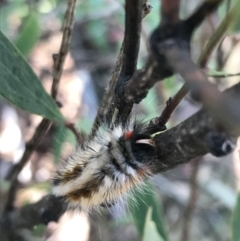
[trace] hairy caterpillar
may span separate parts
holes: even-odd
[[[102,131],[98,131],[94,137],[84,142],[66,161],[62,167],[58,170],[53,182],[53,187],[52,191],[54,195],[61,197],[67,202],[70,208],[80,208],[87,209],[100,206],[108,206],[114,203],[121,197],[130,192],[136,186],[140,184],[143,180],[152,175],[151,168],[152,165],[150,157],[153,157],[155,150],[155,144],[147,130],[146,125],[140,121],[136,120],[123,124],[115,125],[112,129],[107,125],[104,126]]]
[[[53,187],[52,192],[55,196],[60,197],[67,202],[69,208],[80,208],[86,210],[90,208],[102,206],[110,206],[116,202],[120,198],[131,192],[133,188],[140,185],[145,179],[153,174],[152,171],[154,166],[153,159],[155,155],[155,144],[150,134],[146,124],[139,120],[135,120],[117,124],[110,129],[110,124],[105,124],[102,129],[97,131],[96,135],[90,139],[86,139],[83,144],[79,146],[75,152],[70,156],[59,170],[53,180]],[[216,156],[224,156],[231,152],[234,148],[234,142],[225,134],[218,132],[210,132],[207,136],[207,144],[211,153]]]

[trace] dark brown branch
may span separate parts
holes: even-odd
[[[215,11],[216,9],[220,4],[223,0],[205,0],[199,7],[190,17],[185,20],[186,25],[192,33],[203,21],[206,17],[208,15]]]
[[[209,112],[202,108],[201,110],[177,126],[154,137],[157,152],[155,161],[153,161],[153,169],[155,173],[159,173],[173,168],[181,164],[189,162],[192,159],[206,154],[210,151],[206,140],[208,134],[218,130],[218,127],[213,120],[213,116],[211,115],[215,112]],[[223,92],[229,96],[239,96],[240,92],[240,83],[239,83],[232,87],[228,90]],[[235,137],[239,136],[239,133],[235,131],[235,126],[229,124],[226,128],[226,132],[231,133],[232,136]]]
[[[179,14],[180,0],[162,0],[161,3],[161,15],[160,13],[161,19],[161,23],[162,25],[169,24],[177,24],[179,21]]]
[[[234,8],[232,8],[227,14],[219,26],[216,31],[211,37],[203,51],[200,56],[198,61],[198,65],[202,68],[204,68],[205,67],[212,52],[216,46],[219,41],[221,40],[229,26],[232,22],[234,18],[235,14],[234,13]],[[187,94],[189,91],[186,83],[185,83],[172,99],[171,97],[169,102],[168,100],[167,104],[160,117],[155,118],[150,122],[149,129],[152,133],[165,129],[162,127],[164,127],[171,115],[175,109],[181,101]],[[161,48],[160,53],[164,55],[164,57],[166,57],[166,53],[164,51],[168,52],[169,50],[165,48],[168,46],[167,40],[164,46],[164,41],[160,44]],[[174,46],[179,49],[180,52],[181,50],[181,46],[179,46],[179,44],[175,39],[175,43],[173,40],[172,46]],[[182,59],[178,58],[179,63],[181,66],[182,62]],[[188,49],[183,50],[185,53],[189,53]],[[177,71],[174,66],[172,66],[173,71]],[[167,62],[169,61],[168,59]],[[170,63],[169,66],[171,65]]]
[[[125,28],[124,43],[122,64],[122,68],[118,79],[117,80],[115,88],[115,95],[113,98],[113,103],[110,107],[109,113],[107,115],[107,121],[111,123],[117,121],[125,122],[128,117],[131,111],[133,104],[129,103],[128,107],[122,99],[124,88],[126,84],[132,77],[136,69],[139,48],[141,27],[141,22],[143,14],[142,6],[144,5],[142,0],[131,1],[133,0],[125,0],[126,6]],[[121,118],[121,120],[118,119]]]
[[[50,127],[51,123],[49,120],[45,119],[44,118],[36,129],[34,134],[30,141],[26,144],[26,148],[24,153],[20,161],[16,164],[13,167],[8,174],[7,178],[11,180],[11,184],[8,192],[8,196],[5,207],[5,211],[11,211],[14,207],[14,203],[16,192],[18,189],[18,175],[27,163],[29,159],[33,152],[39,144],[41,141],[43,137]]]
[[[135,71],[137,63],[139,47],[140,39],[141,28],[142,12],[143,1],[141,0],[136,0],[134,1],[130,0],[126,0],[125,9],[126,7],[125,22],[125,27],[123,55],[123,60],[122,69],[120,75],[122,77],[131,77]]]
[[[120,49],[120,52],[118,56],[117,61],[115,65],[114,70],[105,93],[101,101],[100,106],[98,110],[98,112],[94,122],[91,135],[93,136],[96,132],[98,129],[100,124],[103,120],[103,119],[107,114],[109,110],[112,103],[112,100],[115,93],[112,91],[115,89],[116,83],[119,78],[120,74],[121,69],[122,71],[123,57],[123,51],[125,47],[124,44],[125,40],[125,36],[122,45]],[[149,0],[144,0],[142,8],[142,19],[144,18],[151,12],[152,8],[151,4],[147,1]]]
[[[56,196],[48,195],[36,203],[27,205],[20,208],[4,214],[3,215],[0,222],[1,238],[2,241],[17,240],[24,240],[19,237],[22,230],[26,229],[31,230],[33,229],[35,225],[42,224],[46,224],[50,221],[54,221],[56,222],[66,209],[65,205],[60,199],[55,197]]]
[[[152,35],[150,41],[152,53],[155,58],[150,57],[147,63],[143,69],[136,72],[132,78],[125,87],[124,94],[121,100],[126,105],[132,105],[132,103],[138,103],[147,95],[148,91],[156,82],[161,80],[172,75],[174,70],[169,66],[167,59],[163,53],[165,47],[164,43],[168,44],[173,43],[184,49],[189,52],[190,48],[190,41],[194,28],[189,26],[189,21],[178,21],[179,1],[162,1],[162,3],[164,16],[161,23],[159,27]],[[213,1],[213,3],[209,5],[210,4],[203,3],[204,7],[199,8],[194,15],[198,16],[205,16],[213,11],[218,5],[220,1]],[[207,13],[203,14],[203,9],[207,9]],[[199,18],[199,23],[205,19],[203,18]],[[163,47],[161,51],[159,51],[159,47]],[[168,14],[170,15],[168,18]],[[194,26],[197,27],[198,25]]]
[[[212,123],[212,119],[209,114],[205,110],[201,110],[191,117],[182,123],[177,126],[154,137],[154,140],[156,144],[157,156],[157,161],[154,162],[153,167],[155,173],[158,173],[166,171],[175,167],[178,165],[189,162],[191,159],[207,154],[209,150],[205,140],[208,133],[212,131],[215,127]]]
[[[15,165],[10,171],[7,178],[11,180],[11,179],[14,180],[26,164],[28,161],[32,153],[36,148],[41,141],[44,135],[47,131],[50,126],[49,123],[51,122],[45,119],[44,119],[35,130],[35,133],[31,139],[26,145],[26,149],[22,157],[20,162]]]
[[[172,69],[169,66],[164,55],[156,57],[160,64],[158,64],[151,56],[143,69],[136,72],[132,78],[128,81],[128,78],[121,79],[121,83],[127,81],[127,86],[117,86],[117,90],[119,98],[116,98],[115,105],[111,105],[110,118],[113,114],[114,110],[117,103],[121,103],[122,111],[120,107],[120,112],[127,116],[130,112],[134,103],[138,103],[147,95],[148,91],[156,82],[172,75],[173,73]],[[191,24],[190,17],[185,21],[179,21],[178,17],[179,1],[162,1],[162,3],[164,16],[171,15],[168,18],[164,17],[162,20],[161,26],[168,25],[159,29],[157,34],[153,34],[151,39],[153,55],[155,51],[154,44],[154,38],[158,35],[156,40],[163,42],[163,41],[176,40],[180,46],[188,50],[189,50],[190,46],[190,39],[195,27],[196,27],[201,23],[208,14],[214,11],[221,1],[213,0],[215,1],[207,1],[203,3],[193,15],[191,19],[197,19],[198,23],[194,28]],[[97,126],[106,114],[108,109],[106,106],[110,106],[112,102],[110,98],[104,98],[106,105],[101,105],[99,112],[94,125],[93,131],[98,128]],[[118,70],[118,74],[119,76],[120,67]],[[169,21],[167,23],[167,18]]]
[[[166,104],[166,106],[161,114],[161,116],[155,118],[150,121],[148,128],[151,134],[164,130],[164,128],[170,118],[172,114],[179,104],[181,102],[188,92],[188,90],[186,87],[186,85],[183,85],[179,91],[175,94],[173,98],[169,98],[169,99]]]

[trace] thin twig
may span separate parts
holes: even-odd
[[[183,216],[183,229],[182,236],[180,240],[183,241],[189,241],[189,239],[191,227],[192,216],[195,209],[196,204],[197,200],[198,190],[197,175],[200,165],[202,159],[201,157],[199,158],[193,159],[191,163],[192,165],[192,171],[190,179],[190,195],[188,203]]]
[[[213,74],[209,73],[208,74],[209,77],[218,78],[224,78],[233,77],[240,76],[240,72],[238,73],[233,73],[235,74],[229,73],[218,73],[214,74],[213,72]]]
[[[14,207],[14,202],[18,185],[18,175],[29,160],[30,157],[35,149],[41,141],[44,135],[47,131],[51,125],[51,121],[43,119],[39,125],[36,129],[34,134],[30,141],[26,144],[26,148],[24,153],[21,159],[17,164],[13,166],[8,175],[8,179],[12,179],[7,200],[5,207],[5,211],[11,211]],[[76,0],[69,0],[64,24],[63,35],[60,49],[58,54],[53,57],[54,61],[53,70],[53,80],[51,94],[54,100],[56,99],[58,88],[59,82],[62,74],[64,61],[68,52],[72,31],[73,22],[74,18],[74,11],[76,4]]]
[[[69,129],[74,134],[78,144],[83,144],[83,138],[82,134],[78,131],[74,124],[70,122],[66,122],[68,123],[65,123],[65,127]]]
[[[39,144],[41,141],[43,137],[50,127],[51,126],[51,122],[47,119],[43,119],[36,129],[34,134],[30,141],[27,142],[25,151],[20,161],[16,164],[13,167],[10,171],[7,176],[7,179],[11,179],[11,184],[8,193],[7,199],[4,210],[5,212],[10,211],[14,208],[14,204],[16,193],[18,189],[19,185],[18,179],[18,175],[27,163],[33,152]]]
[[[74,20],[74,16],[76,4],[77,0],[69,0],[64,23],[63,30],[63,35],[59,52],[57,55],[53,55],[54,62],[53,71],[53,82],[51,92],[52,96],[55,100],[57,95],[59,84],[63,70],[63,65],[69,50],[70,43],[72,34]]]
[[[149,124],[148,128],[151,134],[153,134],[157,132],[162,131],[166,129],[165,126],[170,118],[172,114],[179,104],[183,99],[186,95],[188,91],[187,90],[185,87],[185,85],[183,85],[180,89],[174,96],[173,98],[169,98],[163,111],[162,112],[160,117],[157,117],[151,120]]]

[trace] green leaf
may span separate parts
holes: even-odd
[[[0,95],[14,105],[22,109],[30,112],[36,114],[43,116],[45,118],[55,121],[59,123],[64,123],[64,118],[60,112],[58,106],[49,94],[45,90],[42,85],[40,81],[31,68],[22,56],[21,54],[0,30],[0,52],[1,50],[0,59]]]
[[[239,192],[237,200],[237,204],[233,215],[232,226],[232,239],[230,240],[235,241],[240,241],[240,194]]]
[[[15,42],[15,45],[24,56],[26,56],[30,53],[34,46],[37,42],[39,38],[41,32],[38,19],[38,14],[34,12],[33,12],[29,14],[24,22],[23,27],[18,37]]]
[[[156,225],[152,219],[152,207],[149,207],[148,210],[146,217],[144,231],[143,237],[143,241],[150,241],[148,240],[155,241],[164,241],[164,240],[159,234]]]
[[[166,241],[168,240],[164,225],[163,217],[162,212],[160,205],[160,204],[156,199],[154,189],[152,184],[148,182],[146,184],[141,191],[141,192],[136,191],[135,195],[134,196],[134,203],[130,203],[129,207],[135,223],[137,229],[140,237],[143,238],[144,232],[145,222],[147,214],[149,207],[152,207],[152,213],[151,220],[155,223],[158,233],[163,240]]]

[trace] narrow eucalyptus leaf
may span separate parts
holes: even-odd
[[[25,60],[22,56],[18,49],[12,44],[4,34],[0,30],[0,95],[12,104],[22,109],[41,116],[48,119],[55,121],[59,123],[64,123],[64,118],[60,112],[58,106],[49,94],[45,90],[40,81],[32,69]]]
[[[162,240],[166,241],[168,240],[164,225],[164,222],[160,202],[156,199],[153,185],[149,182],[148,181],[141,192],[136,192],[134,196],[134,203],[130,203],[130,210],[140,237],[143,238],[144,234],[145,221],[146,219],[149,207],[153,208],[152,209],[152,214],[151,219],[155,224],[160,237],[162,237]]]

